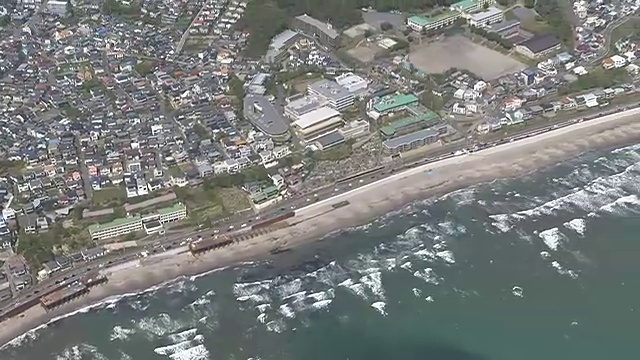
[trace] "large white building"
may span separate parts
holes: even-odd
[[[284,115],[293,121],[297,121],[301,116],[312,111],[316,110],[324,105],[324,101],[317,97],[313,96],[303,96],[290,101],[285,107],[284,110]]]
[[[429,17],[416,16],[412,16],[407,19],[407,26],[416,32],[436,30],[442,28],[453,25],[456,20],[460,17],[460,13],[457,11],[447,11],[435,16]]]
[[[309,95],[317,97],[325,102],[330,107],[338,111],[342,111],[348,108],[354,104],[354,94],[336,82],[325,79],[309,84],[307,88]]]
[[[338,111],[332,108],[325,106],[303,115],[292,125],[300,138],[305,141],[311,141],[330,132],[343,125],[343,121]]]
[[[89,225],[88,230],[92,240],[97,241],[117,237],[144,230],[148,234],[156,232],[160,230],[164,224],[177,221],[186,218],[186,207],[182,204],[177,204],[173,207],[158,209],[155,213],[139,216],[141,215],[124,218],[116,219],[108,223]]]
[[[503,11],[495,7],[490,7],[484,11],[472,14],[468,17],[468,25],[476,27],[484,27],[496,23],[502,22],[504,19],[504,15]]]
[[[367,81],[361,77],[350,72],[339,76],[335,79],[337,84],[343,87],[352,93],[359,93],[367,89],[368,85]]]

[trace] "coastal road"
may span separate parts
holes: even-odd
[[[453,164],[461,165],[469,161],[475,161],[507,148],[529,145],[533,142],[562,135],[572,131],[612,121],[632,115],[640,115],[640,103],[634,103],[605,111],[566,121],[562,123],[536,129],[529,129],[525,132],[487,144],[483,149],[461,156],[449,153],[408,164],[401,164],[394,168],[384,167],[354,177],[346,182],[309,193],[302,197],[290,199],[278,204],[277,208],[260,215],[255,214],[226,223],[216,229],[200,230],[188,229],[183,232],[168,235],[146,247],[150,255],[174,251],[185,246],[188,237],[200,237],[205,238],[245,229],[249,230],[252,221],[267,219],[294,210],[297,218],[324,206],[335,204],[345,200],[351,195],[363,192],[374,187],[384,186],[402,178],[443,166]],[[145,248],[133,248],[112,253],[108,256],[92,262],[83,264],[66,272],[57,274],[45,281],[36,285],[0,308],[3,312],[18,304],[36,296],[41,292],[65,281],[70,281],[91,270],[99,268],[105,269],[138,259],[140,254]]]

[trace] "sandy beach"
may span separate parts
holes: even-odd
[[[0,323],[0,343],[4,344],[18,336],[55,318],[103,301],[111,296],[140,291],[181,276],[192,276],[245,261],[263,259],[269,256],[269,251],[277,246],[290,248],[314,241],[334,231],[367,223],[374,218],[402,207],[415,200],[440,195],[475,184],[501,178],[520,176],[574,157],[586,151],[622,145],[640,141],[640,109],[633,109],[628,111],[573,125],[522,140],[490,148],[474,153],[427,164],[401,172],[329,199],[323,200],[296,211],[296,216],[288,220],[291,226],[223,249],[206,253],[196,257],[182,249],[105,270],[110,283],[95,288],[87,295],[48,313],[38,306],[29,310],[19,317]],[[347,199],[351,205],[335,209],[330,205]]]

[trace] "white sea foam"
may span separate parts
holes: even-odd
[[[640,206],[640,200],[637,195],[631,195],[623,196],[614,200],[613,202],[607,204],[600,207],[600,210],[604,212],[616,214],[622,214],[626,211],[634,207]]]
[[[18,347],[22,345],[26,344],[38,338],[39,331],[43,330],[43,329],[47,328],[48,324],[43,324],[16,337],[8,342],[4,344],[0,348],[2,350],[8,347]]]
[[[568,269],[563,266],[557,261],[553,261],[551,264],[554,269],[556,269],[557,273],[563,275],[569,276],[573,279],[577,279],[578,278],[578,274],[574,271],[570,269]]]
[[[417,288],[413,288],[412,291],[414,295],[414,296],[419,297],[421,297],[422,292],[423,291]]]
[[[548,248],[554,251],[558,250],[564,238],[564,236],[557,227],[549,229],[540,232],[538,235],[543,241]]]
[[[326,300],[322,300],[314,302],[311,306],[314,310],[328,309],[329,305],[331,304],[333,300],[331,299],[324,299]]]
[[[413,252],[413,255],[420,260],[425,261],[433,261],[436,257],[436,252],[431,249],[420,249],[420,250]]]
[[[440,280],[435,272],[432,268],[427,268],[423,270],[420,270],[416,271],[412,274],[416,277],[421,279],[430,284],[434,285],[438,285],[440,284]]]
[[[507,214],[494,214],[496,215],[492,215],[488,216],[494,221],[490,224],[495,227],[500,231],[504,233],[508,232],[509,231],[513,228],[513,226],[510,221],[510,216]]]
[[[274,320],[267,323],[266,326],[267,331],[277,333],[283,333],[286,329],[286,325],[284,321],[280,319],[276,320]]]
[[[426,301],[430,303],[433,303],[435,301],[433,297],[434,296],[428,296],[425,298],[425,302]]]
[[[449,264],[454,264],[455,262],[455,258],[453,252],[449,250],[444,250],[436,253],[436,256],[444,261]]]
[[[172,360],[208,360],[210,353],[202,343],[197,345],[180,351],[172,354],[168,357]]]
[[[449,236],[459,236],[465,234],[467,231],[466,227],[465,227],[461,224],[457,224],[450,220],[448,220],[437,224],[438,227],[441,232]]]
[[[267,303],[265,304],[260,304],[256,306],[256,308],[260,313],[264,313],[271,308],[271,304]]]
[[[258,322],[263,323],[263,324],[267,322],[268,315],[264,313],[262,313],[258,315],[257,320]]]
[[[388,315],[386,311],[386,303],[382,301],[379,301],[374,303],[370,305],[373,308],[381,314],[381,315],[386,316]]]
[[[107,360],[107,357],[99,352],[95,346],[88,344],[84,344],[75,345],[65,348],[60,354],[56,355],[56,360],[82,360],[88,358],[94,360]]]
[[[168,337],[171,342],[179,342],[187,340],[192,339],[197,335],[198,329],[196,328],[192,328],[173,334],[169,335]]]
[[[382,282],[382,275],[380,271],[376,271],[364,276],[360,278],[360,282],[366,286],[372,293],[376,298],[380,299],[384,299],[385,295],[384,288]]]
[[[172,318],[166,313],[163,313],[155,317],[146,317],[141,319],[136,322],[134,321],[136,327],[143,331],[147,337],[159,337],[176,332],[183,327],[182,323]]]
[[[585,220],[581,218],[571,219],[570,221],[563,224],[566,228],[573,230],[577,233],[582,236],[584,236],[586,229],[586,220]]]
[[[408,271],[412,271],[412,266],[411,262],[406,262],[399,266],[401,267],[401,268],[406,270]]]
[[[285,317],[288,318],[295,318],[296,316],[296,314],[292,307],[288,304],[282,304],[277,311]]]
[[[116,340],[123,341],[128,339],[130,335],[134,334],[135,333],[135,329],[123,328],[125,327],[118,326],[114,326],[114,327],[111,332],[110,337],[110,341],[114,341]]]

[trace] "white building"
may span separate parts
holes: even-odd
[[[407,19],[407,26],[413,30],[417,32],[434,30],[446,27],[451,25],[460,17],[460,13],[457,11],[448,11],[432,17],[412,16]]]
[[[611,58],[612,61],[615,68],[620,68],[625,66],[627,62],[627,60],[623,57],[619,55],[613,55]]]
[[[335,82],[325,79],[309,84],[307,88],[309,94],[319,98],[325,102],[332,108],[338,111],[342,111],[348,108],[354,104],[354,94],[342,86]]]
[[[102,224],[94,224],[89,226],[88,229],[92,240],[97,241],[121,236],[149,229],[145,224],[151,224],[158,223],[162,225],[170,222],[174,222],[186,218],[186,207],[182,204],[177,204],[173,207],[158,209],[155,213],[142,216],[138,216],[116,219],[108,223]],[[158,226],[153,227],[154,231]]]
[[[301,118],[292,125],[300,138],[306,141],[310,141],[323,135],[343,125],[343,121],[338,111],[328,107],[323,107],[299,117]]]
[[[358,93],[362,91],[367,89],[368,84],[366,80],[359,76],[349,72],[339,76],[335,79],[337,84],[343,87],[352,93]]]
[[[504,15],[503,11],[495,7],[490,7],[484,11],[473,14],[469,16],[468,21],[469,25],[475,27],[485,27],[492,24],[504,21]]]
[[[294,121],[296,121],[303,115],[319,108],[323,106],[324,102],[320,98],[313,96],[304,96],[298,98],[291,101],[285,106],[284,111],[285,116]]]

